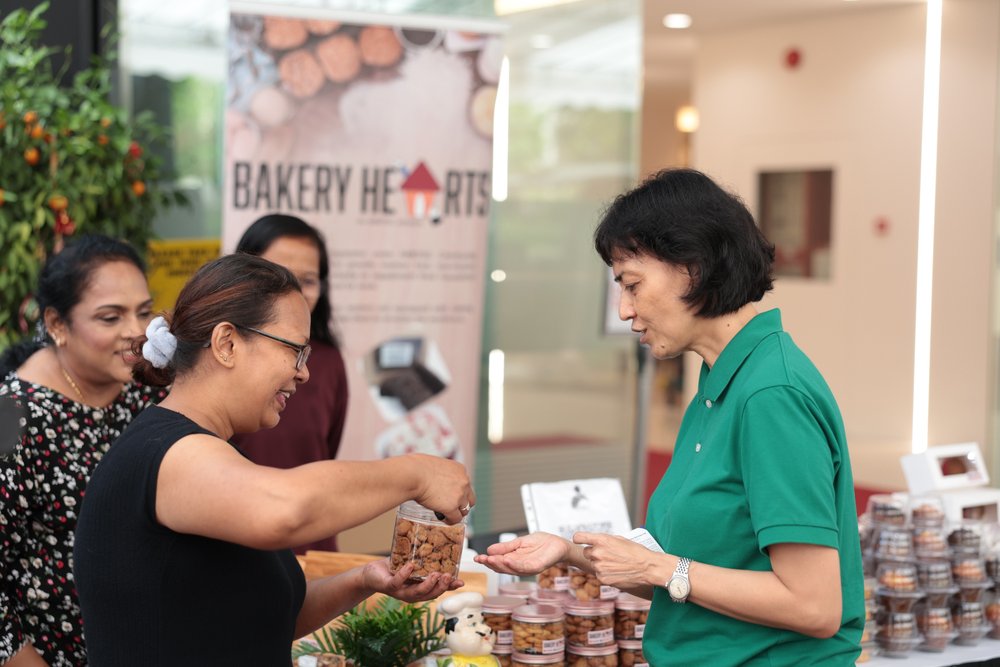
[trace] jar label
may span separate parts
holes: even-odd
[[[557,638],[559,639],[543,640],[542,643],[542,654],[548,654],[559,653],[564,651],[564,638]]]
[[[600,590],[600,598],[603,600],[613,600],[617,598],[620,592],[619,589],[612,586],[601,585]]]
[[[588,645],[592,645],[597,646],[610,644],[614,642],[614,628],[608,628],[606,629],[588,631],[587,636]]]
[[[501,630],[497,632],[497,644],[513,644],[513,630]]]
[[[637,624],[635,627],[635,637],[638,639],[644,638],[643,637],[645,625],[643,624]]]
[[[553,590],[558,591],[566,591],[570,590],[570,582],[571,578],[568,576],[558,576],[553,578]]]

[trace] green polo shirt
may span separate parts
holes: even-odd
[[[800,543],[827,546],[839,550],[843,604],[842,626],[834,638],[822,639],[737,620],[691,603],[674,604],[665,589],[657,586],[644,635],[643,651],[652,667],[704,665],[714,667],[745,665],[789,666],[818,665],[854,665],[865,620],[862,569],[851,467],[842,419],[834,397],[817,369],[783,330],[778,309],[756,315],[727,345],[712,368],[702,366],[698,393],[684,415],[671,464],[651,498],[646,527],[667,553],[726,568],[760,571],[772,569],[766,547],[780,543]]]

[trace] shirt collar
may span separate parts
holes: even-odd
[[[769,335],[783,331],[779,309],[773,309],[758,314],[745,325],[730,341],[719,356],[714,366],[710,368],[706,363],[702,364],[699,381],[699,393],[709,400],[716,401],[726,388],[740,366],[762,340]]]

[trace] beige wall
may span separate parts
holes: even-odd
[[[935,244],[929,443],[936,444],[971,441],[994,444],[987,454],[993,463],[991,472],[997,485],[998,457],[991,429],[995,392],[992,320],[993,296],[991,290],[994,256],[994,224],[996,171],[997,65],[1000,60],[1000,3],[995,0],[947,0],[944,7],[937,220]]]
[[[863,483],[900,488],[904,485],[898,457],[909,452],[911,439],[917,231],[925,8],[922,4],[862,11],[713,34],[699,42],[692,96],[701,113],[701,127],[694,140],[693,163],[742,194],[752,210],[756,210],[756,173],[769,168],[833,167],[834,177],[832,278],[827,282],[782,278],[762,307],[780,306],[786,327],[820,368],[838,397],[848,431],[856,478]],[[933,341],[931,444],[972,440],[986,444],[989,406],[989,333],[994,126],[997,67],[998,4],[992,0],[948,0],[945,20],[940,180]],[[794,71],[784,66],[783,53],[792,46],[802,51],[802,64]],[[888,235],[877,235],[874,222],[883,215],[890,223]]]

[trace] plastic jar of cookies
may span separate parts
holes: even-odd
[[[512,596],[486,596],[483,602],[482,609],[483,619],[491,628],[496,636],[496,645],[509,645],[513,643],[512,613],[514,609],[524,604],[521,598]]]
[[[986,620],[983,602],[959,602],[952,607],[952,616],[953,624],[958,634],[955,643],[968,646],[977,645],[982,638],[991,630],[991,626]]]
[[[531,593],[537,590],[538,586],[536,582],[524,581],[514,581],[505,583],[498,585],[498,594],[501,596],[508,596],[521,598],[527,604]]]
[[[945,517],[942,500],[934,496],[911,496],[909,500],[909,511],[911,524],[916,528],[931,527],[941,528],[945,522]]]
[[[878,586],[876,590],[876,596],[879,604],[884,606],[888,611],[896,613],[906,613],[911,611],[914,605],[924,594],[918,585],[916,564],[912,563],[883,562],[878,567]]]
[[[957,635],[953,623],[950,608],[928,607],[919,610],[916,615],[919,632],[923,635],[923,640],[918,646],[919,650],[929,652],[942,652]]]
[[[950,561],[934,561],[930,562],[917,562],[918,586],[926,592],[926,606],[930,608],[942,608],[948,605],[950,597],[959,591],[953,580],[952,567]]]
[[[465,533],[464,518],[462,523],[451,525],[437,519],[434,512],[413,501],[408,501],[399,506],[396,517],[390,559],[390,570],[394,573],[408,563],[414,563],[414,568],[409,578],[413,580],[423,580],[429,575],[435,572],[457,575],[461,558]]]
[[[935,560],[948,560],[952,554],[951,550],[947,543],[943,527],[914,527],[912,534],[914,553],[917,559],[926,561]]]
[[[568,591],[570,587],[569,567],[563,564],[556,564],[544,570],[538,574],[537,578],[538,588],[557,591]]]
[[[897,561],[904,562],[911,561],[915,558],[912,532],[908,528],[887,526],[879,529],[875,539],[874,555],[880,562],[891,561]]]
[[[619,640],[617,645],[618,647],[618,661],[619,667],[650,667],[644,656],[642,650],[642,642],[637,640]]]
[[[620,593],[615,602],[615,637],[619,640],[639,640],[643,639],[644,629],[651,604],[649,600],[626,593]]]
[[[995,592],[990,592],[985,606],[984,613],[986,620],[990,625],[990,629],[987,636],[993,639],[1000,639],[1000,596]]]
[[[876,640],[881,650],[882,655],[889,657],[905,657],[922,641],[917,627],[915,615],[911,613],[889,613],[876,634]]]
[[[561,654],[565,646],[565,634],[564,615],[561,608],[549,605],[522,605],[512,611],[513,649],[516,653],[539,655]]]
[[[619,662],[617,645],[613,642],[606,646],[584,646],[568,645],[566,649],[565,662],[567,667],[617,667]]]
[[[906,526],[906,503],[901,497],[888,494],[874,494],[869,497],[866,512],[873,525],[878,526]]]
[[[542,665],[560,667],[565,667],[564,654],[563,652],[545,655],[539,655],[514,652],[511,657],[512,657],[511,663],[512,667],[533,667],[537,665]]]
[[[499,643],[494,646],[492,653],[501,667],[511,667],[512,663],[512,644],[499,644]]]
[[[948,535],[947,541],[956,558],[965,556],[978,557],[982,555],[984,541],[983,537],[984,527],[982,522],[973,520],[964,520],[953,526]]]
[[[567,648],[575,646],[607,646],[615,644],[614,625],[615,605],[610,601],[592,600],[590,601],[574,601],[566,605],[563,609],[565,616],[565,635]]]
[[[569,567],[570,591],[578,601],[599,600],[615,600],[620,592],[616,587],[602,585],[594,574],[589,573],[574,567]]]
[[[952,572],[955,583],[959,588],[959,598],[965,602],[980,602],[984,591],[993,586],[993,581],[986,576],[985,563],[983,559],[977,556],[959,556],[952,561]]]

